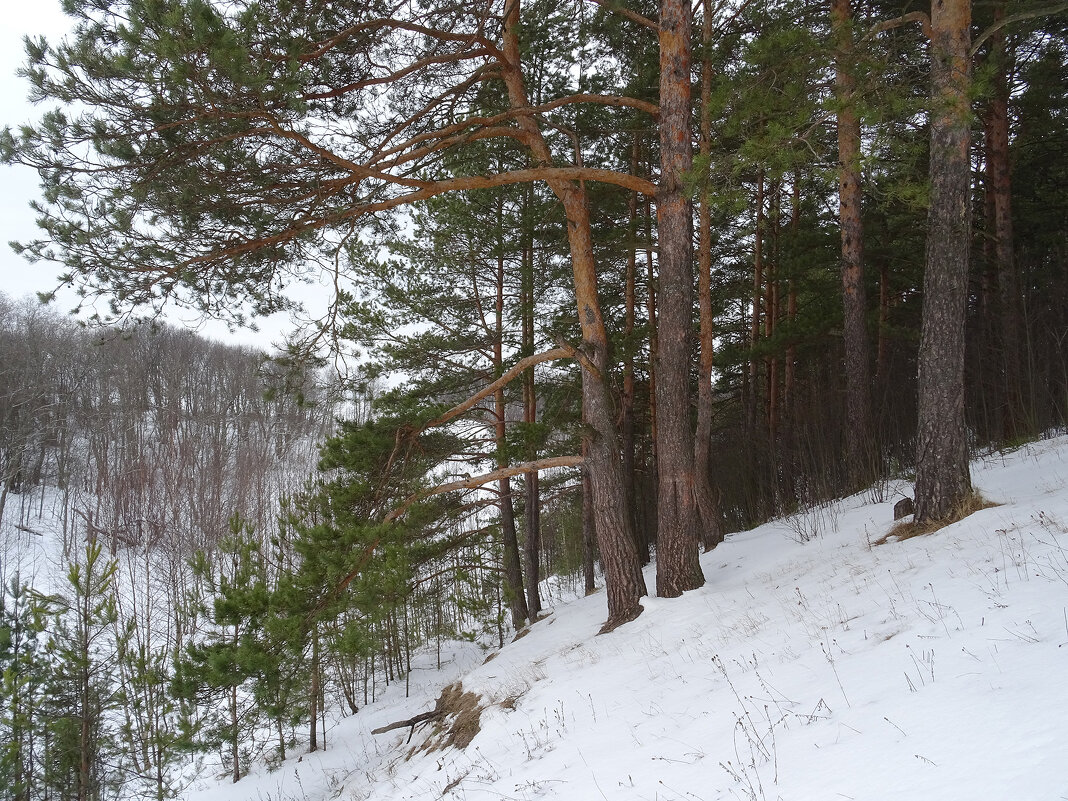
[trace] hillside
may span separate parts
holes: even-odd
[[[645,599],[642,617],[607,636],[594,636],[605,614],[602,594],[557,605],[550,616],[485,661],[477,645],[456,645],[440,674],[426,655],[413,675],[410,698],[396,684],[380,701],[328,728],[328,750],[293,758],[271,773],[262,765],[238,785],[214,781],[207,769],[184,796],[189,801],[236,799],[1060,799],[1068,795],[1068,689],[1063,680],[1068,659],[1068,436],[973,464],[973,481],[986,498],[999,504],[929,536],[876,546],[871,543],[889,530],[896,489],[892,485],[878,504],[867,494],[731,536],[703,559],[706,587],[675,600]],[[474,725],[472,711],[417,730],[408,744],[408,727],[373,736],[371,730],[433,709],[441,688],[458,679],[475,697],[482,710]],[[457,735],[472,738],[465,748],[433,746]],[[454,712],[475,698],[451,693]]]

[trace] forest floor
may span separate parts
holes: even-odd
[[[707,585],[676,600],[645,598],[641,617],[608,635],[595,636],[606,614],[603,593],[560,603],[525,635],[495,653],[469,643],[452,645],[439,672],[433,654],[422,656],[406,699],[404,683],[393,686],[374,704],[329,726],[326,751],[297,754],[272,771],[261,765],[237,785],[203,774],[182,796],[189,801],[278,801],[444,799],[711,801],[715,799],[940,799],[1067,799],[1068,788],[1068,437],[1059,437],[973,463],[973,481],[985,498],[998,504],[930,535],[873,546],[892,527],[892,505],[909,486],[894,484],[727,537],[725,543],[702,559]],[[467,699],[434,723],[373,736],[372,729],[433,710],[442,689],[457,682],[446,697]],[[654,586],[654,566],[645,577]]]

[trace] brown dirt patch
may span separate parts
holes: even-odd
[[[483,708],[479,696],[474,693],[463,691],[461,682],[457,682],[444,688],[435,705],[432,733],[421,745],[417,746],[409,753],[409,757],[420,752],[429,753],[451,747],[465,749],[480,731],[480,719]]]

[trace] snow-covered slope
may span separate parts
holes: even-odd
[[[703,559],[707,585],[677,600],[646,599],[641,617],[607,636],[594,636],[606,613],[602,593],[564,605],[486,663],[474,647],[458,647],[446,672],[416,671],[411,699],[397,686],[392,697],[334,725],[326,752],[292,759],[273,773],[263,769],[236,785],[205,780],[185,794],[189,801],[316,799],[627,799],[711,801],[715,799],[1029,799],[1068,799],[1068,438],[1061,437],[973,465],[973,481],[987,498],[1000,504],[929,536],[873,547],[891,525],[893,499],[871,504],[865,495],[736,535]],[[429,726],[408,739],[407,728],[374,737],[370,729],[432,709],[440,688],[457,678],[485,704],[478,733],[467,747],[408,754],[435,734]]]

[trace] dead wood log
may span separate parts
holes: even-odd
[[[411,730],[408,737],[409,743],[417,726],[430,722],[445,715],[445,710],[441,709],[436,709],[429,712],[422,713],[406,720],[399,721],[374,729],[371,733],[376,735],[387,733],[391,731],[403,728],[410,727]]]

